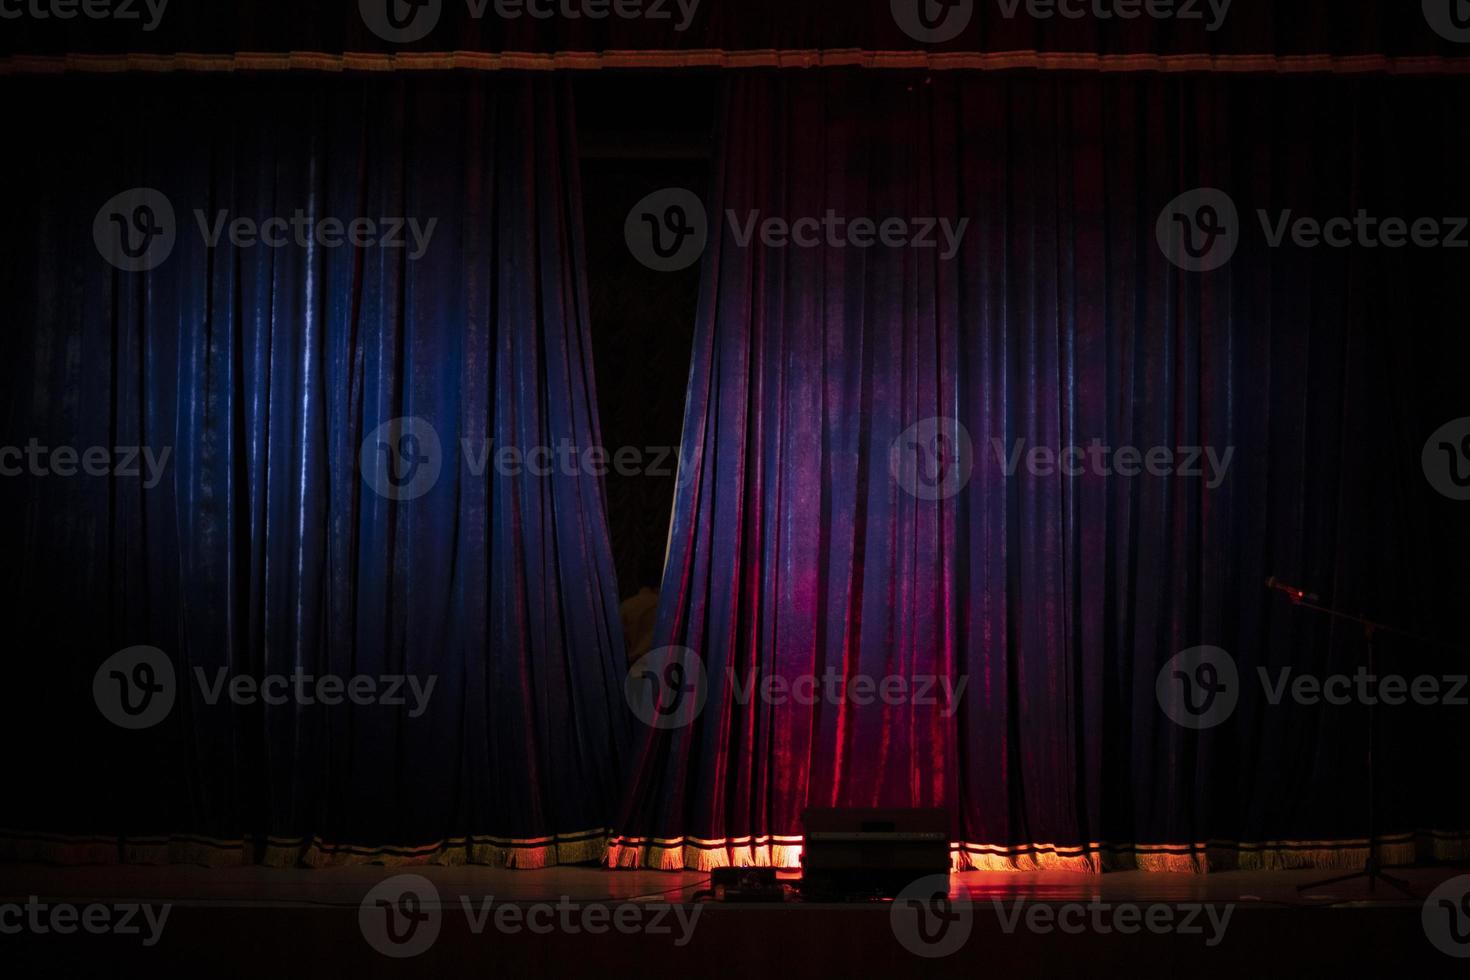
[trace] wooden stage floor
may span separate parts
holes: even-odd
[[[1381,885],[1373,893],[1360,881],[1298,892],[1297,885],[1331,875],[1328,871],[1228,872],[1203,875],[1126,872],[1105,874],[969,872],[949,876],[950,908],[965,910],[964,939],[943,956],[917,955],[892,903],[691,904],[707,874],[608,870],[584,866],[515,871],[477,867],[357,867],[324,869],[0,865],[0,970],[11,976],[169,975],[298,977],[450,976],[745,977],[1053,976],[1470,977],[1470,942],[1434,936],[1436,917],[1458,914],[1425,900],[1443,884],[1470,877],[1469,866],[1396,870],[1412,884],[1413,898]],[[437,915],[432,944],[413,957],[386,955],[369,940],[373,888],[399,875],[422,876],[435,896],[420,910]],[[29,906],[96,905],[169,905],[168,921],[153,945],[132,937],[7,930]],[[608,930],[606,920],[621,909],[641,924],[673,909],[668,929]],[[599,933],[580,910],[607,906]],[[550,928],[528,929],[538,907]],[[507,905],[515,908],[509,927],[495,919]],[[1160,915],[1164,928],[1138,928],[1153,915]],[[1132,930],[1119,915],[1132,908]]]

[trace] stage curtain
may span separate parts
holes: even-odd
[[[601,477],[577,455],[600,443],[589,336],[574,120],[564,79],[505,77],[292,78],[10,82],[9,233],[4,237],[3,444],[47,448],[39,466],[8,455],[3,501],[8,745],[2,847],[11,858],[284,863],[471,861],[523,867],[600,858],[629,726],[621,690],[623,650]],[[155,646],[172,664],[174,705],[162,720],[138,731],[115,727],[94,702],[94,674],[115,651]],[[113,226],[103,203],[135,186],[155,189],[172,207],[173,251],[150,271],[123,271],[106,262],[93,231]],[[90,476],[53,455],[59,447],[104,447],[108,472]],[[305,699],[276,686],[232,699],[218,684],[305,676]],[[139,242],[134,200],[115,212]],[[155,206],[143,224],[167,221]],[[226,223],[255,222],[239,236]]]
[[[680,474],[653,654],[633,671],[651,706],[609,853],[612,866],[796,865],[807,806],[941,806],[950,813],[957,868],[1189,869],[1357,864],[1366,853],[1365,704],[1272,703],[1261,677],[1356,675],[1365,652],[1358,627],[1329,621],[1264,588],[1268,575],[1305,583],[1325,601],[1458,641],[1470,516],[1427,480],[1420,454],[1431,432],[1465,413],[1467,253],[1462,247],[1271,247],[1257,215],[1436,217],[1447,233],[1470,206],[1460,168],[1470,134],[1453,85],[1390,79],[909,75],[831,72],[729,78],[713,187]],[[1377,800],[1387,859],[1463,854],[1470,802],[1460,776],[1470,755],[1463,705],[1382,707]],[[1209,272],[1177,269],[1156,240],[1156,222],[1173,197],[1198,186],[1225,190],[1239,209],[1239,247],[1229,264]],[[1238,705],[1219,725],[1195,730],[1170,720],[1155,684],[1175,656],[1203,644],[1224,649],[1239,671]],[[764,237],[759,221],[842,218],[969,221],[952,256],[942,230],[928,231],[929,247],[862,246],[815,223]],[[1465,652],[1380,634],[1378,673],[1441,678],[1446,696],[1467,665]],[[1156,476],[1115,453],[1166,448],[1179,472]],[[1057,454],[1097,442],[1102,465]],[[1017,448],[1054,454],[1008,472]],[[812,698],[832,679],[867,687]]]

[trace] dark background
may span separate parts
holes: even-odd
[[[575,88],[582,169],[590,310],[603,442],[610,456],[621,447],[637,447],[653,474],[622,475],[610,466],[606,479],[610,527],[621,597],[631,596],[643,585],[658,589],[670,519],[698,295],[699,262],[675,273],[650,270],[635,259],[625,244],[623,226],[632,205],[651,192],[670,186],[686,187],[703,197],[707,186],[716,103],[716,74],[670,74],[600,72],[577,78]]]

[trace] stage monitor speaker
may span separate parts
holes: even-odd
[[[811,808],[803,813],[802,892],[804,897],[834,900],[858,900],[893,896],[915,880],[929,875],[946,874],[950,871],[949,822],[945,810],[937,808],[880,809],[845,808]]]

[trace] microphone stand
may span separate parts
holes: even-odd
[[[1366,772],[1367,792],[1368,844],[1366,863],[1362,870],[1304,884],[1298,887],[1298,891],[1327,886],[1362,877],[1367,878],[1370,893],[1374,891],[1377,881],[1381,879],[1409,897],[1415,897],[1407,881],[1383,872],[1378,855],[1378,832],[1376,822],[1375,749],[1378,737],[1376,702],[1375,696],[1368,704]],[[1287,589],[1277,589],[1286,592],[1294,605],[1309,609],[1329,617],[1359,624],[1362,629],[1367,651],[1367,668],[1369,676],[1376,677],[1375,637],[1380,631],[1393,633],[1431,644],[1450,646],[1442,641],[1370,619],[1362,615],[1322,605],[1315,601],[1316,597]],[[1273,588],[1277,588],[1273,579],[1269,584]]]

